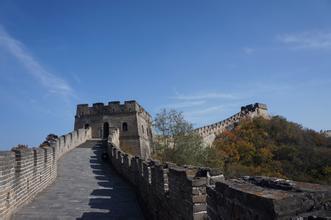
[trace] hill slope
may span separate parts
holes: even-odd
[[[276,116],[268,120],[261,118],[256,118],[252,120],[243,121],[231,131],[225,132],[216,138],[209,155],[207,165],[215,167],[222,167],[227,176],[248,175],[264,175],[281,177],[301,181],[314,182],[327,184],[331,184],[331,139],[324,136],[312,130],[304,129],[301,125],[288,121],[280,116]]]

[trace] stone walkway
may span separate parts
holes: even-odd
[[[55,182],[44,191],[39,194],[33,201],[20,209],[14,214],[12,219],[19,220],[56,219],[65,220],[69,219],[86,220],[95,220],[112,219],[117,220],[144,219],[135,194],[132,187],[124,180],[118,176],[108,163],[105,164],[100,158],[102,147],[95,142],[88,142],[71,151],[58,161],[58,176]]]

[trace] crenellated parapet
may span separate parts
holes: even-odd
[[[148,219],[179,219],[203,219],[207,218],[206,196],[206,186],[215,177],[223,177],[220,172],[210,171],[213,169],[192,167],[186,166],[181,167],[171,163],[162,163],[156,160],[145,160],[137,156],[133,156],[126,153],[121,150],[113,144],[113,138],[109,137],[108,151],[112,165],[121,175],[134,185],[137,191],[140,202]]]
[[[31,201],[38,193],[42,191],[56,179],[57,173],[57,160],[66,153],[83,143],[87,140],[91,138],[91,129],[80,129],[69,133],[60,137],[50,146],[46,146],[34,148],[17,148],[10,151],[0,151],[0,219],[10,219],[11,213],[19,207]]]
[[[77,105],[76,115],[75,117],[77,118],[93,116],[100,115],[115,115],[120,114],[137,113],[146,120],[147,120],[152,123],[152,118],[150,114],[140,105],[134,100],[130,100],[132,101],[126,101],[122,104],[118,101],[114,101],[108,102],[107,106],[103,103],[94,103],[91,107],[87,104],[81,104]]]
[[[260,103],[256,103],[254,104],[247,105],[241,107],[241,111],[222,121],[208,125],[195,129],[195,133],[196,132],[203,138],[205,143],[208,145],[212,144],[212,143],[216,137],[218,135],[222,133],[226,130],[230,130],[243,119],[258,117],[262,117],[267,118],[269,117],[267,106],[268,105]]]
[[[141,206],[148,219],[204,219],[207,217],[206,196],[206,188],[208,181],[207,172],[201,175],[201,168],[191,167],[180,167],[173,164],[163,164],[155,160],[144,160],[139,157],[129,155],[110,144],[108,150],[113,167],[125,178],[134,185],[137,191]]]
[[[145,160],[137,156],[130,155],[123,151],[113,143],[114,138],[110,137],[108,141],[107,149],[111,163],[115,170],[134,186],[138,195],[139,201],[147,219],[164,220],[174,219],[175,220],[194,220],[207,219],[211,220],[228,219],[236,219],[240,220],[251,219],[263,220],[266,219],[274,220],[281,219],[327,219],[331,212],[331,190],[330,186],[324,186],[316,184],[305,183],[269,177],[245,177],[234,179],[225,179],[219,170],[200,167],[184,166],[180,166],[170,163],[162,163],[156,160]]]

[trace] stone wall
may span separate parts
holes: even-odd
[[[238,123],[242,120],[248,118],[261,117],[268,118],[269,116],[268,112],[267,105],[260,103],[256,103],[254,104],[247,105],[241,107],[241,111],[222,121],[208,125],[195,129],[195,133],[196,132],[202,137],[204,141],[207,145],[211,145],[217,136],[226,130],[230,130]]]
[[[16,149],[11,151],[0,151],[0,219],[9,219],[12,212],[19,207],[31,201],[37,194],[43,190],[55,180],[57,175],[57,160],[66,153],[83,143],[88,139],[91,138],[91,129],[79,129],[60,137],[49,147],[27,148]]]
[[[298,182],[268,177],[242,177],[242,178],[216,182],[216,185],[207,187],[207,210],[209,219],[235,219],[239,220],[250,219],[258,220],[271,219],[294,219],[298,220],[311,219],[331,219],[331,187],[314,184]]]
[[[217,170],[208,168],[188,167],[190,166],[180,167],[170,163],[163,164],[158,161],[152,160],[144,160],[136,156],[134,157],[122,151],[116,143],[116,137],[109,136],[107,148],[111,163],[115,170],[132,184],[136,189],[137,194],[147,219],[168,219],[177,220],[189,219],[231,220],[252,219],[256,220],[273,219],[314,219],[313,216],[320,217],[317,219],[330,219],[325,216],[331,216],[331,190],[330,186],[323,186],[315,184],[303,183],[267,177],[246,177],[235,179],[225,180],[222,174]]]
[[[139,157],[129,155],[124,152],[114,143],[114,139],[110,136],[108,140],[109,142],[107,147],[111,162],[114,168],[136,188],[140,202],[145,214],[148,219],[171,219],[175,220],[188,219],[205,219],[207,216],[206,195],[206,186],[212,179],[217,177],[218,173],[210,169],[191,167],[180,167],[170,163],[162,164],[158,161],[154,160],[144,160]]]

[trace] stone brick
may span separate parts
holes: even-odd
[[[331,199],[331,187],[314,184],[304,183],[267,177],[245,177],[243,178],[228,180],[216,183],[216,188],[208,187],[207,192],[208,195],[207,200],[208,207],[207,207],[209,219],[293,219],[302,216],[312,216],[317,213],[325,213],[323,210],[327,212],[331,210],[331,208],[328,204]]]

